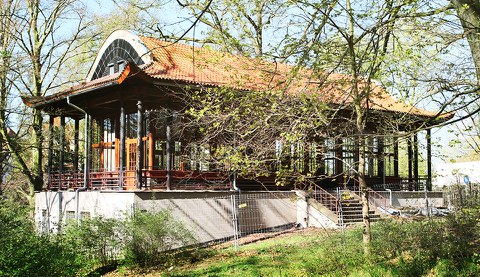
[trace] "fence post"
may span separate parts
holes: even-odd
[[[239,238],[238,231],[238,224],[236,198],[235,194],[233,194],[231,195],[232,213],[232,217],[233,231],[234,243],[234,247],[235,251],[238,251],[238,246],[239,248],[238,241],[238,236]]]
[[[338,219],[338,224],[343,232],[345,228],[345,226],[343,218],[342,201],[342,197],[341,192],[339,187],[338,186],[336,190],[337,196],[336,202]]]
[[[427,215],[429,218],[431,214],[430,212],[429,203],[428,197],[428,193],[427,189],[428,190],[427,186],[425,186],[424,189],[425,202]]]

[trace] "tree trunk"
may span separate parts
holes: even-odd
[[[366,157],[365,144],[365,138],[360,134],[358,143],[359,149],[358,177],[359,182],[359,186],[361,194],[362,209],[363,223],[363,234],[364,252],[367,256],[370,252],[369,247],[371,240],[371,236],[370,219],[369,212],[368,191],[368,187],[366,183],[365,174],[365,161]]]
[[[463,27],[465,34],[469,44],[473,60],[475,66],[477,79],[477,83],[480,83],[480,2],[472,0],[450,0],[455,9]]]
[[[350,0],[346,0],[346,7],[349,14],[349,37],[347,38],[351,72],[352,78],[351,82],[355,116],[355,125],[358,138],[359,155],[358,170],[358,175],[359,187],[361,195],[363,223],[363,232],[364,252],[367,256],[370,252],[371,232],[370,225],[369,208],[368,197],[368,189],[365,178],[365,161],[366,157],[365,148],[364,124],[365,120],[365,113],[364,108],[362,105],[363,100],[368,100],[369,93],[361,93],[358,83],[359,83],[359,78],[358,73],[359,67],[357,66],[356,53],[354,42],[354,21],[351,7]],[[369,90],[369,83],[367,86],[364,90]]]
[[[43,118],[40,110],[33,110],[33,128],[34,132],[33,139],[33,152],[32,159],[33,163],[32,168],[34,180],[33,187],[33,191],[38,191],[42,190],[43,186],[43,142],[43,131],[42,133]],[[33,194],[31,191],[31,197]]]

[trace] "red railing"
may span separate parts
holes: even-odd
[[[222,172],[179,171],[171,171],[171,190],[180,189],[206,189],[221,190],[230,189],[230,185],[228,177],[228,173]],[[132,189],[137,189],[137,174],[136,170],[124,170],[121,174],[120,171],[108,171],[90,172],[88,178],[88,189],[113,190],[122,188],[127,190]],[[49,174],[48,184],[47,188],[64,190],[80,188],[84,186],[84,176],[83,172],[65,172],[61,173],[53,173]],[[142,188],[151,189],[165,189],[167,186],[167,170],[142,170]]]
[[[65,172],[61,173],[57,173],[51,174],[49,176],[48,189],[58,189],[63,190],[74,189],[79,188],[84,186],[84,180],[83,176],[84,176],[82,172]]]

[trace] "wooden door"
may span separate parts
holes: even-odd
[[[137,155],[137,139],[127,139],[126,142],[126,162],[125,183],[125,187],[127,190],[130,189],[135,189],[136,187],[136,177]]]

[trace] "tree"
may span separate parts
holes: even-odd
[[[335,73],[343,73],[342,77],[333,81],[342,84],[343,96],[349,100],[334,107],[322,107],[316,117],[318,124],[304,125],[305,129],[297,134],[294,122],[309,122],[310,113],[298,113],[281,106],[290,105],[302,111],[311,107],[306,104],[316,96],[305,102],[290,99],[280,92],[281,97],[260,100],[248,93],[246,97],[220,94],[216,91],[204,91],[205,103],[196,113],[211,123],[202,125],[207,138],[219,137],[219,134],[228,134],[222,143],[235,142],[231,147],[245,152],[240,153],[230,150],[221,152],[237,153],[236,160],[261,160],[272,154],[257,149],[263,139],[263,145],[272,149],[272,136],[284,142],[284,146],[306,138],[309,134],[305,130],[309,129],[314,130],[326,122],[331,122],[340,110],[350,110],[349,116],[344,116],[345,127],[337,131],[337,136],[343,132],[354,138],[359,149],[358,160],[354,166],[361,187],[364,219],[364,241],[367,246],[370,241],[370,228],[368,208],[368,187],[365,181],[367,158],[369,154],[366,143],[371,137],[386,135],[398,130],[400,125],[409,126],[408,119],[378,113],[370,111],[371,99],[378,98],[375,79],[384,80],[387,70],[394,70],[396,75],[410,69],[392,66],[388,62],[392,56],[404,59],[410,59],[414,55],[405,55],[410,49],[401,47],[406,31],[404,26],[415,28],[416,19],[422,19],[434,16],[440,17],[450,7],[442,7],[429,10],[424,7],[430,7],[426,1],[397,2],[393,1],[363,1],[352,4],[348,1],[319,2],[303,1],[296,2],[292,9],[282,16],[304,19],[295,26],[295,32],[282,30],[282,34],[297,35],[288,39],[288,45],[281,39],[276,43],[284,48],[277,52],[289,53],[287,60],[296,62],[297,66],[293,67],[291,83],[302,73],[302,67],[307,66],[322,80],[326,80]],[[266,51],[259,51],[258,36],[263,34],[263,29],[255,29],[256,33],[240,28],[235,33],[241,38],[249,38],[252,45],[248,46],[258,51],[244,51],[244,45],[248,40],[234,39],[228,26],[262,26],[253,24],[251,18],[226,8],[212,11],[213,6],[208,10],[214,21],[202,20],[222,40],[217,40],[239,53],[250,55],[254,53],[261,54]],[[366,124],[375,120],[382,117],[383,122],[388,122],[374,134],[367,132]],[[425,126],[418,126],[410,128],[405,136],[410,135]],[[319,84],[320,90],[332,84],[329,80]],[[252,118],[268,118],[267,122],[256,122]],[[253,101],[255,108],[248,107],[243,101]],[[262,14],[262,10],[258,9],[247,14]],[[249,150],[252,141],[256,141],[254,150]],[[258,167],[258,163],[249,161],[249,165]],[[250,7],[244,3],[234,2],[243,7]],[[267,90],[265,95],[279,93]],[[285,120],[271,120],[283,116]],[[259,153],[265,153],[265,156],[258,156]],[[445,110],[445,104],[439,113]],[[290,121],[290,115],[296,120]],[[326,136],[324,132],[317,136]],[[268,136],[266,129],[271,130]],[[444,102],[452,103],[452,99]],[[334,131],[330,135],[335,137]]]
[[[464,30],[464,33],[468,41],[470,48],[472,58],[475,65],[477,80],[480,80],[480,4],[478,1],[470,0],[450,0],[451,3],[456,11]]]
[[[9,69],[15,64],[14,58],[12,54],[13,50],[13,39],[9,31],[16,28],[17,24],[14,14],[19,5],[19,1],[0,2],[0,14],[2,14],[0,21],[0,124],[2,127],[0,130],[1,135],[0,138],[0,143],[1,147],[0,160],[1,165],[0,170],[0,181],[3,182],[5,173],[4,171],[8,156],[8,151],[6,148],[6,143],[4,137],[9,137],[9,132],[7,128],[5,128],[7,120],[7,113],[8,101],[10,96],[10,92],[12,88],[12,83],[10,79],[10,73]]]
[[[73,0],[51,1],[17,1],[11,6],[4,6],[11,9],[2,19],[12,24],[2,32],[4,38],[9,37],[9,57],[16,57],[15,63],[8,64],[3,75],[10,84],[2,93],[13,96],[18,92],[31,97],[41,97],[53,90],[58,89],[72,81],[62,75],[62,67],[65,62],[79,54],[76,49],[80,47],[77,40],[83,37],[86,26],[85,10],[79,1]],[[10,111],[10,115],[17,113],[16,123],[20,124],[14,137],[9,136],[8,130],[14,123],[12,119],[3,118],[0,125],[0,133],[16,163],[29,182],[29,194],[32,198],[33,192],[43,189],[43,145],[45,140],[43,131],[44,125],[43,116],[39,110],[25,112],[14,109],[16,103],[9,102],[5,109]],[[25,145],[21,145],[23,130],[29,130],[31,140]],[[63,24],[68,21],[72,28],[68,29]],[[22,124],[31,121],[27,126]],[[25,151],[31,149],[31,154]]]
[[[291,1],[278,0],[272,1],[261,0],[251,1],[235,0],[213,1],[195,1],[188,0],[181,5],[189,9],[194,16],[199,18],[200,22],[208,28],[202,32],[204,37],[196,40],[202,42],[212,44],[217,47],[226,52],[231,52],[246,56],[262,57],[269,56],[279,56],[276,51],[281,50],[283,45],[287,44],[291,38],[289,34],[288,26],[296,24],[293,17],[289,16],[288,10],[294,6]],[[274,43],[270,40],[266,40],[265,38],[279,37],[284,36],[281,40]]]

